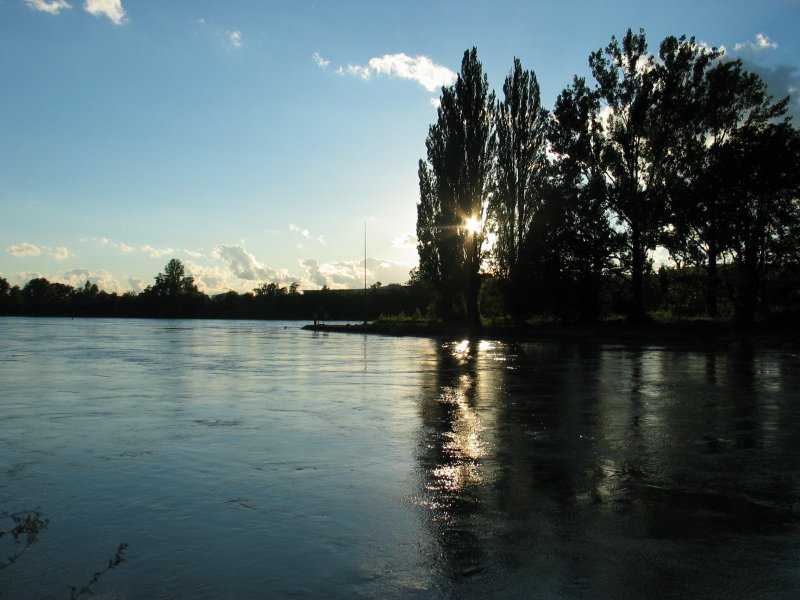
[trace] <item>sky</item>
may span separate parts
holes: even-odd
[[[300,283],[301,289],[362,287],[366,230],[368,283],[404,283],[417,260],[414,236],[418,195],[417,164],[425,155],[425,137],[435,118],[440,87],[453,82],[465,50],[475,46],[492,88],[499,92],[516,56],[539,77],[544,105],[549,108],[575,75],[589,77],[588,55],[631,29],[644,28],[652,53],[665,36],[686,34],[710,46],[721,47],[767,81],[774,97],[792,96],[790,110],[800,124],[800,0],[666,0],[660,3],[622,0],[492,0],[313,0],[0,0],[0,276],[19,286],[37,276],[81,287],[87,280],[110,292],[142,291],[173,257],[180,260],[204,292],[248,291],[265,282]]]

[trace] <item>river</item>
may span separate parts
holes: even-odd
[[[422,339],[307,332],[290,322],[1,318],[0,327],[0,509],[10,514],[38,509],[50,523],[16,563],[0,571],[2,598],[63,598],[105,567],[121,542],[127,543],[126,561],[91,585],[97,598],[364,598],[521,597],[544,598],[738,597],[795,598],[800,592],[800,356],[791,352],[738,349],[708,352],[666,347]],[[13,550],[8,537],[0,539],[0,558]]]

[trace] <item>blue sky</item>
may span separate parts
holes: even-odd
[[[465,49],[476,46],[492,87],[499,91],[515,56],[538,75],[547,108],[575,74],[588,75],[587,56],[630,28],[645,28],[652,52],[664,36],[688,34],[711,46],[722,46],[766,79],[779,98],[800,87],[800,2],[796,0],[651,2],[619,0],[553,1],[427,1],[107,0],[0,0],[0,276],[20,285],[37,276],[81,286],[88,278],[109,291],[141,290],[172,257],[180,259],[206,292],[247,291],[266,281],[300,282],[302,287],[356,287],[363,282],[363,233],[366,220],[369,281],[404,282],[417,259],[413,241],[417,196],[417,161],[424,157],[426,132],[436,117],[437,88],[454,76]],[[792,112],[799,115],[800,105],[793,95]]]

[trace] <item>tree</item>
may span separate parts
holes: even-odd
[[[607,112],[602,135],[602,162],[608,190],[608,203],[624,232],[625,251],[622,257],[630,278],[633,305],[630,316],[635,319],[644,318],[644,279],[651,266],[648,255],[658,244],[668,220],[664,184],[670,147],[671,126],[659,111],[659,73],[654,67],[653,57],[647,54],[647,45],[644,31],[634,35],[629,29],[620,43],[614,36],[607,48],[591,53],[589,63],[597,85],[596,90]]]
[[[273,282],[268,283],[264,283],[253,289],[253,291],[256,297],[263,297],[273,299],[277,298],[281,296],[287,295],[288,291],[286,287],[282,287],[278,284]]]
[[[764,83],[757,75],[744,70],[740,61],[725,61],[721,52],[700,50],[692,40],[667,38],[662,45],[661,55],[666,65],[677,65],[672,80],[674,91],[669,114],[679,138],[678,151],[674,152],[677,176],[671,187],[672,227],[666,245],[677,261],[700,266],[706,270],[706,310],[709,315],[717,317],[718,261],[729,249],[735,224],[730,218],[735,212],[736,199],[725,191],[729,188],[730,166],[725,164],[726,157],[731,158],[730,145],[739,144],[739,137],[749,131],[760,130],[785,113],[787,101],[773,102]]]
[[[744,127],[730,144],[726,144],[721,161],[726,165],[724,193],[732,224],[730,246],[736,270],[736,313],[738,320],[749,324],[753,321],[759,302],[764,300],[763,291],[767,268],[800,261],[798,238],[800,231],[800,133],[785,121],[770,123],[763,127]]]
[[[503,88],[504,98],[496,107],[497,156],[494,189],[489,208],[497,238],[494,250],[494,258],[501,278],[505,281],[504,292],[506,303],[516,321],[520,321],[524,308],[524,300],[528,295],[526,288],[525,244],[530,235],[533,223],[542,206],[548,167],[546,148],[547,112],[541,105],[539,85],[534,71],[523,71],[520,60],[515,57],[513,71],[506,77]]]
[[[150,290],[153,295],[161,297],[176,297],[190,295],[195,295],[200,293],[194,282],[193,277],[185,275],[185,268],[181,261],[173,258],[166,265],[163,273],[159,273],[155,279],[155,284]]]
[[[163,273],[159,273],[155,278],[155,286],[149,286],[142,295],[142,307],[146,313],[162,317],[187,317],[195,315],[208,299],[195,285],[193,277],[186,275],[184,266],[179,259],[171,259],[166,265]]]
[[[490,179],[495,141],[492,119],[493,93],[489,92],[488,81],[477,58],[477,49],[464,52],[460,74],[453,86],[443,87],[437,122],[430,127],[426,142],[427,160],[419,162],[420,200],[418,206],[417,227],[420,273],[440,294],[442,315],[449,320],[454,316],[453,302],[460,296],[464,299],[467,317],[472,325],[479,325],[478,303],[479,279],[490,189]]]
[[[550,149],[554,156],[552,175],[553,192],[549,202],[550,238],[546,246],[557,250],[565,277],[574,292],[570,295],[576,299],[579,318],[584,321],[594,321],[599,315],[601,294],[604,277],[612,268],[612,259],[619,253],[620,235],[612,229],[607,200],[607,189],[602,160],[603,141],[598,94],[588,88],[584,79],[575,77],[571,86],[564,89],[557,98],[548,134]]]
[[[45,278],[33,278],[22,288],[22,298],[25,303],[27,311],[32,314],[64,315],[69,312],[72,299],[75,293],[75,289],[64,283],[50,282]]]

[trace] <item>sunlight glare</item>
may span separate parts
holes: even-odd
[[[467,353],[469,349],[469,340],[465,339],[455,345],[454,350],[454,354],[459,355],[463,355]]]
[[[479,233],[482,229],[482,225],[481,221],[473,216],[470,216],[465,222],[465,227],[467,231],[474,234]]]

